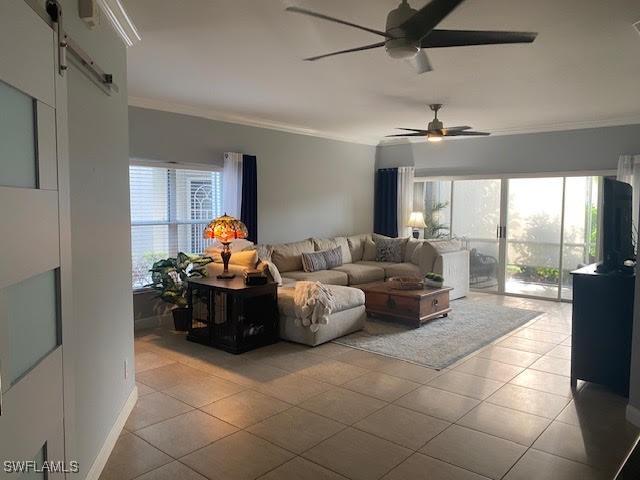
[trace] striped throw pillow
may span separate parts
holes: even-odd
[[[306,272],[313,272],[321,270],[326,270],[327,268],[324,252],[315,252],[311,253],[302,253],[302,260],[303,270]]]

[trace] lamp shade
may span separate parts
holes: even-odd
[[[216,238],[222,243],[229,243],[236,239],[245,239],[248,235],[247,229],[243,222],[233,217],[229,216],[225,214],[211,221],[203,231],[203,237],[210,239]]]
[[[407,226],[413,228],[418,228],[418,229],[427,227],[424,217],[423,212],[417,211],[415,211],[411,213]]]

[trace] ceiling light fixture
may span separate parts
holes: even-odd
[[[141,37],[136,28],[133,22],[119,0],[97,0],[100,6],[118,34],[129,48],[140,41],[141,41]]]
[[[428,134],[427,136],[427,140],[434,143],[441,142],[442,140],[442,136],[437,134]]]

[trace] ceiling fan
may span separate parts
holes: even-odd
[[[400,6],[388,14],[385,31],[377,30],[295,6],[287,7],[286,11],[302,14],[356,28],[384,37],[385,41],[308,58],[307,61],[315,61],[328,57],[347,53],[373,49],[384,46],[388,55],[393,58],[410,60],[419,74],[431,71],[432,67],[424,49],[433,48],[502,44],[530,43],[535,40],[537,33],[531,32],[454,30],[440,30],[434,28],[464,0],[433,0],[420,10],[413,9],[406,0],[402,0]]]
[[[434,119],[428,125],[427,130],[403,128],[399,128],[399,130],[405,130],[409,133],[390,135],[386,137],[426,137],[429,142],[440,142],[444,137],[463,136],[487,136],[491,133],[472,131],[470,126],[463,126],[449,127],[445,128],[443,124],[438,118],[438,111],[442,108],[443,104],[433,104],[428,105],[435,115]]]

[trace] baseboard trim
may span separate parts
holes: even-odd
[[[90,469],[85,480],[98,480],[117,441],[132,410],[137,402],[138,396],[138,390],[135,385],[117,418],[102,447]]]
[[[635,425],[635,426],[640,427],[640,409],[637,408],[629,404],[628,403],[626,410],[626,416],[627,420]]]

